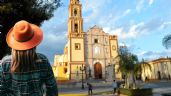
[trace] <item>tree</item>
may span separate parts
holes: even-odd
[[[119,69],[124,77],[125,77],[125,85],[126,85],[125,87],[129,88],[133,86],[133,84],[135,81],[134,74],[135,64],[139,63],[138,62],[138,57],[135,55],[129,52],[126,46],[122,46],[121,48],[120,46],[119,53]]]
[[[165,48],[167,49],[171,47],[171,35],[166,35],[163,39],[162,43]]]
[[[50,19],[53,15],[54,10],[61,6],[61,0],[0,0],[0,34],[0,38],[1,42],[0,43],[1,47],[0,52],[0,60],[5,54],[10,52],[9,48],[7,47],[6,40],[5,38],[7,33],[10,29],[16,22],[21,20],[25,20],[32,23],[37,25],[40,26],[43,21],[46,20]]]
[[[126,86],[124,87],[129,88],[137,87],[136,86],[136,78],[138,75],[139,77],[143,70],[144,72],[145,70],[146,69],[144,68],[149,67],[151,71],[151,67],[146,61],[145,63],[143,59],[141,62],[139,62],[138,57],[134,54],[133,54],[130,52],[129,51],[126,46],[122,46],[121,48],[120,46],[119,53],[119,72],[120,70],[122,74],[125,78],[125,84]]]

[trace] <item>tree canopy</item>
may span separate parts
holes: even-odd
[[[163,46],[167,49],[171,47],[171,35],[169,34],[164,37],[162,42]]]
[[[16,22],[21,20],[25,20],[29,22],[37,25],[40,26],[43,21],[46,20],[50,19],[53,15],[54,10],[61,6],[61,0],[0,0],[0,59],[6,54],[10,52],[8,46],[7,48],[6,39],[6,35],[7,33],[10,29]]]
[[[135,85],[134,87],[136,87],[136,83],[135,84],[136,77],[141,77],[141,74],[143,70],[144,72],[146,67],[148,67],[151,71],[151,67],[150,64],[144,61],[144,59],[140,62],[138,59],[137,55],[133,54],[134,53],[129,52],[128,48],[126,46],[122,46],[121,48],[120,46],[119,53],[119,72],[120,70],[123,76],[124,76],[126,85],[125,87],[129,88],[130,86],[130,88],[134,86],[132,85]]]

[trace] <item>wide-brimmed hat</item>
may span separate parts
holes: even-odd
[[[24,20],[22,20],[18,22],[14,25],[14,27],[10,29],[7,35],[6,39],[8,46],[12,48],[12,49],[19,50],[26,50],[36,47],[38,45],[39,45],[43,38],[43,33],[41,29],[36,25],[30,23]]]

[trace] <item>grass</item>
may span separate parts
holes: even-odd
[[[87,96],[87,94],[59,94],[59,96]]]
[[[101,95],[104,94],[102,95],[112,94],[112,91],[106,91],[102,92],[92,93],[95,95]]]

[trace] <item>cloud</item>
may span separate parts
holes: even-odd
[[[87,13],[87,16],[85,18],[85,22],[90,22],[91,21],[98,16],[99,16],[101,10],[99,9],[102,9],[102,5],[106,2],[104,0],[98,1],[100,0],[86,0],[84,1],[85,3],[83,7],[83,12]]]
[[[149,5],[152,5],[154,1],[155,0],[149,0]]]
[[[158,30],[162,30],[166,28],[170,25],[171,25],[171,21],[163,20],[159,18],[154,18],[147,22],[142,22],[135,24],[127,25],[123,25],[119,27],[113,28],[110,26],[105,27],[103,28],[105,32],[106,32],[112,35],[117,35],[119,39],[123,40],[130,39],[136,39],[136,38],[141,36],[153,34],[154,32],[158,32]]]
[[[123,27],[115,28],[117,29],[112,29],[109,27],[107,27],[103,28],[104,31],[112,35],[117,35],[119,39],[133,39],[142,34],[142,33],[139,29],[139,27],[143,26],[144,24],[143,22],[136,24],[135,24],[129,27],[127,31],[126,29],[123,25]]]
[[[137,12],[140,12],[144,6],[144,0],[137,0],[137,3],[136,8]]]
[[[123,17],[124,17],[130,13],[131,11],[131,9],[127,9],[123,14],[122,18]]]
[[[160,18],[156,18],[152,19],[144,24],[140,29],[141,30],[143,30],[147,32],[151,32],[151,31],[159,29],[160,26],[164,24],[162,23],[166,22],[162,19]]]
[[[161,30],[165,29],[170,26],[168,25],[171,25],[171,21],[165,21],[167,22],[163,22],[161,26],[158,28]]]
[[[152,60],[157,59],[163,57],[171,56],[171,50],[166,50],[162,51],[142,51],[137,54],[139,58],[140,57],[143,58],[147,60]]]

